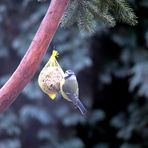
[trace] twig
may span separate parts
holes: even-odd
[[[35,74],[50,43],[59,25],[62,16],[69,0],[52,0],[47,12],[44,18],[41,23],[39,28],[32,41],[27,51],[16,70],[15,71],[10,78],[4,85],[0,90],[0,112],[2,112],[8,108],[12,103]]]

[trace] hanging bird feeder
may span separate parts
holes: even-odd
[[[60,83],[64,76],[64,73],[61,67],[57,61],[56,58],[58,56],[58,52],[54,50],[53,50],[52,54],[49,60],[42,70],[41,71],[38,78],[38,82],[40,87],[43,91],[45,93],[53,100],[55,99],[56,95],[60,90]]]

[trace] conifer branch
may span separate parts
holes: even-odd
[[[95,24],[98,19],[108,26],[112,26],[111,27],[115,26],[116,22],[117,21],[121,21],[129,24],[130,25],[136,25],[137,21],[137,18],[133,11],[133,10],[126,1],[127,0],[70,0],[69,3],[67,10],[66,10],[61,22],[61,27],[66,26],[64,27],[70,26],[76,23],[81,32],[93,32],[95,28]]]
[[[133,27],[136,23],[137,25],[137,20],[136,20],[137,18],[134,13],[132,8],[130,7],[129,7],[128,3],[124,0],[115,0],[115,2],[112,8],[112,12],[113,11],[115,16],[116,16],[119,21],[122,21],[129,24],[129,25],[133,25]]]

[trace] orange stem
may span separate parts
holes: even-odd
[[[62,16],[69,0],[51,0],[51,3],[46,14],[41,23],[39,28],[32,41],[27,51],[16,70],[15,71],[10,78],[4,85],[0,90],[0,112],[2,112],[8,108],[20,93],[23,89],[29,82],[36,72],[49,45],[59,25]]]

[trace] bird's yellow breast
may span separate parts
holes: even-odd
[[[62,86],[64,85],[65,81],[65,79],[62,79],[61,83],[60,81],[60,90],[61,94],[63,97],[65,99],[69,101],[71,101],[68,97],[64,92]]]

